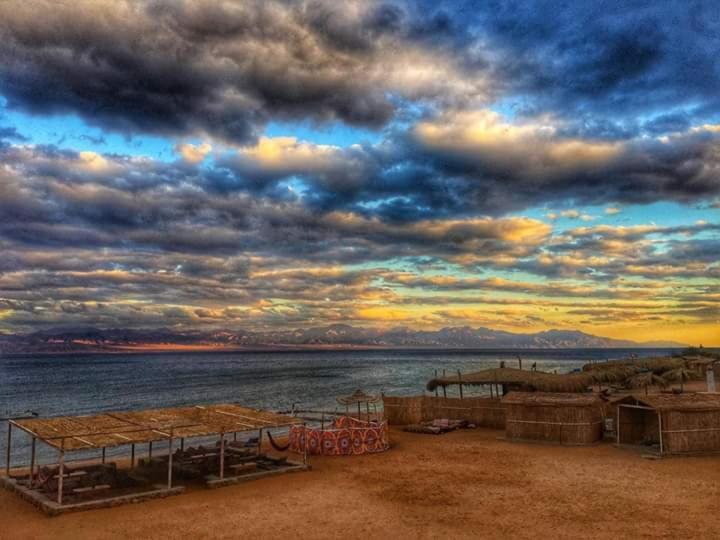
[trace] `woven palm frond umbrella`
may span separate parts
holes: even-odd
[[[680,382],[680,391],[683,392],[684,390],[684,382],[691,380],[695,377],[695,372],[690,369],[686,367],[680,367],[666,372],[662,374],[663,379],[667,381],[676,382]]]
[[[349,414],[349,409],[350,405],[357,404],[358,414],[358,419],[360,418],[361,412],[361,404],[365,404],[369,421],[370,414],[369,405],[373,404],[375,414],[377,415],[377,411],[376,404],[381,398],[378,396],[366,393],[360,389],[358,389],[349,396],[341,396],[336,398],[337,402],[342,405],[345,405],[347,414]]]
[[[650,370],[641,372],[629,378],[626,383],[629,388],[644,388],[646,396],[648,393],[648,387],[654,385],[662,387],[666,387],[668,383],[667,380],[662,377],[657,375]]]

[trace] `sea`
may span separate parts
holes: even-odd
[[[535,363],[539,371],[565,373],[580,369],[587,363],[626,358],[631,355],[654,356],[671,354],[674,349],[610,349],[484,350],[332,350],[265,352],[229,352],[126,354],[82,354],[27,356],[0,356],[0,419],[35,414],[43,417],[227,402],[235,402],[245,406],[275,411],[288,411],[294,406],[300,409],[337,410],[336,397],[349,394],[359,388],[370,393],[406,396],[423,394],[427,381],[437,375],[463,373],[499,366],[502,361],[508,367],[517,367],[521,358],[525,370]],[[28,462],[30,437],[14,428],[12,440],[11,465],[20,467]],[[0,466],[6,463],[7,421],[0,421]],[[41,444],[38,448],[38,458],[41,463],[57,460],[57,452]],[[467,388],[464,395],[482,395],[482,390]],[[110,457],[126,451],[120,448],[109,450]]]

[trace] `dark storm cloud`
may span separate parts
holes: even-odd
[[[643,133],[658,134],[686,129],[700,119],[717,118],[720,106],[716,90],[720,83],[716,52],[720,47],[720,22],[714,2],[673,3],[580,1],[558,6],[556,2],[450,2],[404,1],[388,2],[270,1],[232,2],[147,0],[135,2],[25,3],[10,0],[0,4],[0,90],[11,107],[38,113],[72,112],[103,128],[128,132],[162,133],[178,136],[201,133],[236,142],[252,140],[269,119],[312,119],[319,122],[339,120],[352,125],[378,127],[424,103],[431,109],[487,104],[499,97],[521,117],[551,112],[568,120],[567,132],[587,137],[622,139]]]
[[[653,113],[663,107],[683,108],[699,113],[708,107],[718,113],[717,87],[720,83],[716,52],[720,46],[720,22],[715,1],[699,1],[688,3],[666,2],[577,1],[560,5],[551,0],[537,2],[501,1],[484,3],[475,17],[476,24],[489,35],[493,45],[504,51],[502,69],[516,89],[530,95],[530,102],[543,109],[551,108],[561,115],[572,117],[597,114],[610,117]]]
[[[176,135],[203,132],[222,139],[237,141],[252,139],[268,119],[313,119],[321,122],[337,120],[353,125],[380,127],[392,118],[396,106],[390,98],[391,94],[414,99],[471,99],[484,93],[477,74],[464,73],[452,57],[441,56],[453,43],[434,42],[435,51],[419,48],[412,36],[422,28],[428,40],[434,35],[447,35],[447,28],[438,19],[420,20],[401,6],[361,2],[338,3],[317,1],[297,2],[269,1],[231,2],[146,0],[138,3],[124,1],[27,4],[10,1],[0,5],[0,90],[10,106],[36,113],[72,112],[103,128],[128,132],[144,132]],[[435,75],[427,80],[415,80],[412,63],[421,63]],[[463,96],[453,90],[456,84],[462,86]]]

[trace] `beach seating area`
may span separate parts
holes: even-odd
[[[217,487],[282,473],[308,470],[306,449],[300,448],[301,462],[288,460],[287,453],[276,455],[263,449],[263,435],[267,434],[273,449],[277,447],[270,431],[287,430],[296,425],[304,431],[306,426],[301,419],[243,407],[233,404],[212,405],[125,412],[110,412],[88,416],[17,419],[9,421],[6,470],[0,482],[51,515],[72,511],[109,506],[181,493],[189,483],[198,483],[207,487]],[[11,469],[10,458],[14,432],[32,438],[27,467]],[[36,448],[40,442],[57,451],[57,463],[43,466],[37,465]],[[96,460],[68,461],[72,453],[94,451],[100,454]],[[127,447],[129,455],[109,461],[106,454],[108,448]],[[255,437],[238,438],[238,434],[257,432]],[[137,454],[141,447],[147,450],[142,457]],[[185,445],[191,441],[199,441],[192,445]]]

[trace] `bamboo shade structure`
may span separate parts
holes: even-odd
[[[10,420],[12,424],[56,449],[73,450],[114,447],[128,444],[147,443],[168,439],[171,435],[176,438],[187,438],[279,427],[302,423],[300,419],[239,406],[234,404],[195,406],[122,412],[111,412],[88,416],[72,416]]]

